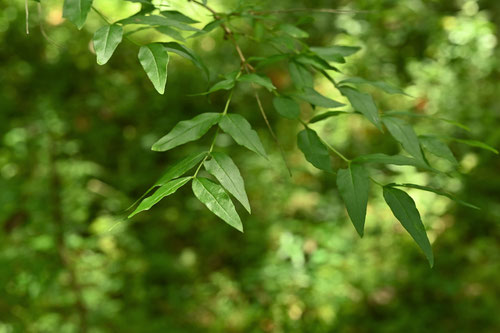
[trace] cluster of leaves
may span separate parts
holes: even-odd
[[[402,90],[382,82],[353,77],[337,81],[333,76],[341,72],[335,65],[346,62],[346,58],[357,52],[359,48],[341,45],[325,46],[309,46],[305,41],[310,35],[301,27],[308,22],[301,20],[293,23],[283,23],[280,12],[257,11],[250,3],[230,13],[220,13],[211,8],[206,1],[190,1],[213,14],[213,20],[201,29],[196,27],[199,22],[176,10],[162,10],[148,0],[125,0],[141,3],[141,10],[128,18],[113,23],[109,22],[94,33],[94,45],[98,64],[105,64],[111,57],[123,38],[139,30],[152,29],[170,37],[173,41],[140,45],[137,58],[156,90],[161,94],[165,92],[169,54],[174,53],[190,60],[209,78],[208,70],[198,55],[185,45],[186,38],[197,38],[215,29],[221,29],[228,40],[233,43],[241,68],[225,75],[202,94],[211,94],[221,91],[229,91],[225,109],[220,113],[203,113],[189,120],[182,121],[152,146],[152,150],[163,152],[199,139],[216,126],[212,144],[207,150],[190,155],[168,168],[163,176],[138,200],[139,204],[129,217],[148,209],[191,181],[194,195],[212,212],[237,230],[243,231],[243,225],[230,196],[236,198],[250,214],[251,209],[241,174],[236,165],[228,155],[215,151],[215,141],[220,130],[232,137],[236,143],[266,158],[266,152],[256,132],[243,116],[229,112],[230,101],[236,88],[241,84],[250,83],[255,91],[257,105],[264,117],[271,133],[275,138],[258,94],[258,86],[265,88],[274,96],[273,107],[284,118],[300,122],[304,128],[297,136],[297,145],[309,163],[319,169],[336,176],[338,191],[344,202],[349,216],[357,232],[363,236],[367,206],[372,182],[382,189],[383,197],[395,216],[423,251],[432,267],[434,260],[432,250],[420,215],[412,198],[399,188],[414,188],[446,196],[462,204],[475,207],[442,190],[417,184],[382,184],[371,177],[368,165],[408,165],[431,173],[453,175],[458,172],[458,162],[445,142],[452,140],[498,152],[482,142],[429,135],[417,135],[407,119],[417,116],[411,112],[399,111],[380,112],[371,95],[359,88],[368,84],[389,94],[407,94]],[[386,130],[401,146],[408,155],[368,154],[349,159],[318,135],[309,125],[339,116],[364,117],[382,133]],[[261,69],[279,63],[286,64],[295,89],[289,92],[279,91]],[[80,29],[92,7],[92,0],[65,0],[63,15]],[[337,110],[347,105],[319,93],[314,87],[314,77],[316,73],[327,78],[351,106],[351,111]],[[247,38],[267,45],[276,52],[268,56],[246,58],[237,38]],[[428,162],[427,153],[449,162],[450,170],[440,171]],[[324,110],[307,121],[301,117],[302,104],[309,104],[312,108]],[[252,28],[250,32],[238,32],[234,25],[235,21],[243,21]],[[334,170],[332,164],[332,155],[344,163],[346,167]],[[202,167],[219,182],[198,176]],[[448,121],[458,126],[465,127],[447,119],[433,118],[433,120]],[[140,26],[125,33],[123,29],[130,26]],[[191,176],[184,176],[191,169],[196,169]]]

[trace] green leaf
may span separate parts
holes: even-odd
[[[165,197],[170,195],[176,192],[176,190],[184,185],[193,178],[189,177],[182,177],[184,178],[179,178],[171,181],[165,184],[158,189],[154,194],[147,198],[142,201],[136,209],[136,210],[129,215],[129,219],[130,218],[142,211],[148,210],[162,199]]]
[[[388,186],[392,186],[412,188],[430,192],[432,192],[439,195],[444,196],[464,206],[478,210],[480,210],[480,208],[472,204],[466,202],[461,199],[458,198],[452,194],[444,191],[427,186],[425,186],[414,184],[409,184],[407,183],[403,184],[399,184],[394,183],[386,185]]]
[[[200,202],[201,202],[212,212],[231,226],[242,232],[243,232],[243,228],[242,223],[229,196],[220,185],[216,184],[208,179],[204,178],[194,178],[192,185],[193,192]]]
[[[405,166],[403,165],[413,166],[438,173],[442,173],[440,171],[433,168],[429,166],[422,161],[420,161],[414,158],[401,155],[388,155],[380,153],[371,154],[359,156],[354,159],[353,162],[364,163],[372,163],[389,164],[398,165]]]
[[[113,54],[118,45],[121,43],[123,35],[123,27],[116,25],[107,25],[97,30],[94,35],[93,42],[94,47],[97,57],[97,62],[100,66],[106,64]]]
[[[490,151],[496,154],[499,154],[498,150],[483,142],[475,140],[461,139],[450,137],[443,137],[445,138],[449,140],[450,140],[465,144],[470,146],[479,148]]]
[[[253,74],[246,74],[239,77],[238,81],[255,83],[264,87],[270,91],[272,91],[276,89],[271,80],[267,77],[252,73]]]
[[[176,20],[170,19],[166,17],[157,15],[135,15],[128,18],[119,21],[116,23],[120,23],[124,25],[133,24],[155,26],[167,26],[181,30],[188,31],[199,31],[199,29],[193,27],[188,24],[180,22]]]
[[[303,153],[307,161],[308,161],[317,168],[329,172],[333,172],[332,168],[331,163],[329,152],[327,148],[323,143],[315,131],[307,127],[306,129],[298,133],[298,147]]]
[[[335,108],[345,106],[345,104],[336,101],[326,97],[320,94],[312,88],[305,87],[303,92],[298,93],[294,96],[316,106],[328,108]]]
[[[160,27],[156,27],[156,30],[161,33],[181,42],[185,42],[185,39],[180,32],[173,28],[166,26],[158,26]]]
[[[292,99],[285,97],[276,97],[273,99],[273,103],[274,107],[279,114],[284,117],[290,119],[295,120],[293,119],[298,119],[300,114],[300,108],[299,104]]]
[[[394,117],[390,117],[384,116],[382,119],[385,125],[390,133],[403,147],[409,154],[413,156],[417,159],[421,161],[425,161],[424,157],[422,153],[419,140],[412,127],[408,124],[402,120]]]
[[[164,45],[166,50],[175,53],[184,58],[189,60],[196,66],[202,70],[203,70],[207,78],[209,77],[209,73],[208,69],[198,56],[194,53],[194,51],[185,46],[180,44],[176,42],[167,42],[162,44]]]
[[[165,151],[173,148],[188,142],[196,140],[200,138],[214,125],[220,120],[222,114],[216,113],[203,113],[189,120],[181,121],[166,135],[160,139],[152,146],[152,150],[157,151]]]
[[[334,70],[338,72],[339,70],[335,67],[331,65],[325,60],[318,56],[314,54],[300,54],[294,59],[298,62],[304,65],[310,65],[315,68],[319,70]]]
[[[238,144],[243,146],[259,154],[267,159],[267,155],[261,142],[257,134],[251,127],[247,120],[238,114],[227,114],[222,117],[219,123],[219,127],[226,133],[230,135]]]
[[[298,89],[302,89],[306,87],[313,87],[313,76],[307,68],[300,64],[294,61],[289,61],[289,72],[292,80],[294,84]]]
[[[353,88],[345,86],[339,87],[339,89],[343,95],[347,97],[349,101],[355,110],[360,112],[382,132],[382,127],[381,122],[377,108],[375,104],[371,95],[361,92]]]
[[[166,82],[167,82],[167,68],[169,61],[169,56],[167,52],[164,47],[160,44],[149,44],[141,47],[139,51],[138,58],[148,77],[151,81],[156,89],[160,94],[164,94]]]
[[[340,115],[347,114],[353,114],[352,112],[342,111],[329,111],[315,116],[309,120],[309,123],[315,123],[328,118],[333,117]]]
[[[345,204],[351,220],[358,233],[361,237],[363,236],[368,199],[370,184],[369,176],[367,170],[362,165],[351,163],[348,169],[339,169],[337,172],[337,185],[340,194]]]
[[[389,111],[385,112],[385,115],[388,115],[393,116],[391,115],[407,116],[419,118],[425,118],[431,120],[436,120],[443,121],[460,128],[470,132],[470,128],[467,126],[458,122],[444,118],[432,116],[431,115],[421,114],[416,113],[407,111],[398,111],[392,110],[394,111]]]
[[[311,47],[310,50],[320,56],[324,59],[328,61],[338,62],[342,63],[346,61],[343,58],[351,55],[357,52],[362,48],[358,47],[344,46],[337,45],[326,47]]]
[[[289,24],[282,24],[280,25],[279,25],[278,29],[295,38],[308,38],[309,34],[305,31],[293,25]]]
[[[130,206],[127,210],[134,206],[156,187],[164,185],[171,180],[178,177],[182,176],[186,172],[193,168],[197,164],[207,155],[207,152],[203,152],[199,153],[194,153],[189,155],[183,159],[167,169],[165,173],[138,199]]]
[[[238,200],[245,208],[251,214],[251,210],[248,198],[246,193],[243,179],[238,168],[229,156],[223,153],[214,152],[211,153],[212,159],[204,162],[206,170],[216,178],[224,188]]]
[[[458,165],[458,162],[450,149],[446,144],[436,137],[428,136],[419,136],[419,139],[424,148],[432,154],[439,157],[443,158],[449,161],[454,165]]]
[[[197,21],[189,17],[178,11],[173,10],[170,10],[166,11],[161,11],[160,14],[165,17],[169,19],[177,21],[183,23],[190,24],[199,23],[199,21]]]
[[[229,78],[224,80],[223,80],[216,83],[207,91],[202,93],[196,94],[194,95],[207,95],[215,92],[221,90],[228,90],[232,89],[235,85],[235,79],[233,78]]]
[[[86,20],[92,6],[93,0],[65,0],[63,7],[63,17],[67,19],[76,25],[78,29],[81,29],[85,23]]]
[[[406,94],[402,89],[395,87],[382,81],[370,81],[363,78],[357,77],[353,77],[342,80],[338,83],[341,84],[368,84],[380,89],[385,92],[389,94],[400,94],[404,95],[409,96],[411,95]]]
[[[391,209],[394,215],[401,223],[422,250],[427,258],[431,267],[433,266],[434,261],[432,249],[419,213],[413,200],[410,196],[403,191],[390,187],[384,186],[383,192],[384,199]]]

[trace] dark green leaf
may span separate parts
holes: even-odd
[[[353,88],[345,86],[339,87],[339,89],[343,95],[347,97],[349,101],[355,110],[360,112],[371,122],[380,130],[382,131],[382,127],[378,111],[376,106],[373,100],[371,95],[361,92]]]
[[[298,147],[303,153],[307,161],[308,161],[317,168],[329,172],[333,172],[332,168],[331,163],[329,152],[327,148],[323,143],[315,131],[309,128],[308,128],[298,133]]]
[[[136,210],[129,215],[129,219],[130,218],[142,211],[148,210],[162,199],[167,196],[172,194],[176,192],[176,190],[184,185],[193,178],[189,177],[182,177],[184,178],[179,178],[171,181],[165,184],[158,189],[154,194],[147,198],[142,201],[136,209]]]
[[[350,77],[352,78],[345,79],[339,82],[339,84],[368,84],[378,88],[385,92],[389,94],[400,94],[408,96],[411,96],[407,94],[401,89],[388,84],[382,81],[371,81],[358,77]]]
[[[78,29],[81,29],[85,23],[89,12],[92,6],[93,0],[65,0],[63,7],[63,17],[67,19],[76,25]]]
[[[313,117],[314,118],[310,119],[309,123],[314,123],[328,118],[333,117],[340,115],[347,114],[353,114],[352,112],[340,111],[330,111],[323,113]]]
[[[216,113],[203,113],[189,120],[181,121],[166,135],[160,139],[152,146],[152,150],[157,151],[165,151],[173,148],[188,142],[196,140],[203,136],[208,130],[220,120],[222,114]]]
[[[147,75],[153,84],[155,88],[160,94],[164,93],[167,80],[167,69],[169,58],[168,54],[164,47],[160,44],[148,44],[140,48],[138,56],[139,60]]]
[[[245,208],[251,214],[251,210],[248,198],[245,190],[244,181],[240,173],[238,168],[229,156],[223,153],[215,152],[211,153],[212,159],[204,162],[206,170],[216,178],[224,188],[236,198]]]
[[[401,155],[388,155],[380,153],[364,155],[355,158],[353,161],[360,163],[378,163],[383,164],[404,165],[413,166],[435,172],[439,173],[441,172],[430,167],[423,162],[418,160],[414,158]]]
[[[190,24],[199,23],[199,21],[197,21],[189,17],[178,11],[173,10],[170,10],[166,11],[161,11],[160,14],[165,17],[169,19],[177,21],[183,23]]]
[[[326,61],[318,56],[313,54],[300,54],[294,59],[298,62],[304,65],[309,65],[319,70],[332,70],[339,71],[336,67],[332,66]]]
[[[303,92],[298,93],[294,96],[316,106],[328,108],[335,108],[345,106],[345,104],[336,101],[326,97],[320,94],[312,88],[305,87]]]
[[[173,28],[166,26],[160,26],[156,28],[157,31],[174,39],[179,41],[183,42],[186,40],[185,39],[180,32]]]
[[[308,38],[309,34],[305,31],[293,25],[289,24],[282,24],[280,25],[279,25],[278,29],[295,38]]]
[[[124,25],[133,24],[145,25],[154,26],[167,26],[175,28],[186,31],[198,31],[200,30],[187,24],[163,16],[155,15],[135,15],[117,22]]]
[[[426,186],[404,183],[406,184],[399,184],[393,183],[391,184],[386,185],[389,186],[394,186],[412,188],[430,192],[432,192],[439,195],[447,197],[452,200],[464,206],[475,209],[480,210],[480,208],[472,204],[466,202],[458,198],[452,194],[441,190]]]
[[[419,139],[424,148],[432,154],[445,159],[457,166],[458,162],[450,149],[446,144],[436,137],[428,136],[419,136]]]
[[[388,117],[386,116],[382,118],[383,122],[391,134],[403,147],[409,154],[413,156],[417,159],[421,161],[425,161],[421,149],[419,140],[412,127],[408,124],[402,120],[394,117]]]
[[[208,179],[204,178],[196,178],[193,180],[192,187],[193,191],[196,197],[212,212],[231,226],[242,232],[243,232],[243,228],[242,223],[229,196],[220,185],[216,184]]]
[[[344,58],[353,54],[357,52],[362,48],[358,47],[344,46],[337,45],[327,47],[311,47],[310,50],[317,54],[327,61],[339,62],[341,63],[345,62]]]
[[[337,172],[337,185],[340,194],[346,206],[349,215],[358,233],[361,237],[363,236],[368,199],[370,184],[369,176],[367,170],[361,165],[351,163],[348,169],[339,169]]]
[[[176,42],[168,42],[162,44],[165,46],[166,50],[177,54],[182,57],[189,60],[196,66],[202,70],[203,70],[207,78],[209,77],[209,73],[208,69],[201,60],[194,52],[194,51],[185,46],[180,44]]]
[[[383,189],[384,198],[391,209],[394,215],[401,223],[422,250],[427,258],[431,267],[433,266],[434,260],[431,246],[419,213],[413,200],[410,196],[403,191],[390,187],[385,186]]]
[[[298,103],[297,103],[292,99],[285,97],[276,97],[273,99],[273,103],[274,107],[279,114],[284,117],[290,119],[298,119],[300,114],[300,107]]]
[[[289,64],[289,72],[292,80],[294,84],[298,89],[302,89],[306,87],[313,87],[313,77],[309,70],[305,67],[297,62],[291,61]]]
[[[496,154],[499,154],[498,150],[485,143],[475,140],[461,139],[450,137],[444,137],[447,139],[461,143],[474,147],[475,147],[490,151]]]
[[[247,120],[238,114],[227,114],[223,116],[219,123],[220,128],[226,133],[230,135],[238,144],[243,146],[259,154],[267,159],[267,155],[261,142],[257,134],[251,127]]]
[[[123,27],[116,25],[107,25],[97,30],[94,35],[93,42],[94,47],[97,57],[97,62],[99,65],[103,65],[108,62],[115,50],[122,40],[123,34]]]
[[[412,112],[406,111],[388,111],[383,114],[393,116],[391,115],[407,116],[421,118],[426,118],[432,120],[437,120],[446,122],[455,126],[463,129],[470,132],[470,128],[465,125],[455,121],[444,118],[432,116],[424,114],[420,114]]]

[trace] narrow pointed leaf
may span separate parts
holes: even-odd
[[[381,122],[377,108],[375,104],[371,95],[361,92],[353,88],[345,86],[338,88],[344,96],[346,96],[349,101],[355,110],[360,112],[371,122],[380,130],[382,131],[382,127]]]
[[[189,60],[196,66],[200,69],[204,71],[206,77],[209,78],[209,73],[208,69],[198,56],[197,56],[195,52],[187,47],[176,42],[168,42],[163,44],[166,50],[177,54],[184,58]]]
[[[162,199],[165,197],[170,195],[176,192],[176,190],[184,185],[193,178],[189,177],[184,177],[182,178],[176,179],[169,182],[160,187],[158,190],[149,197],[143,200],[139,205],[134,212],[129,215],[129,219],[130,218],[142,211],[148,210]]]
[[[413,156],[417,159],[421,161],[425,161],[421,149],[419,140],[412,127],[408,124],[402,120],[394,117],[383,117],[383,122],[391,134],[403,147],[409,154]]]
[[[345,62],[344,57],[347,57],[357,52],[362,48],[358,47],[344,46],[337,45],[326,47],[311,47],[310,50],[320,56],[324,59],[328,61],[338,62],[343,63]]]
[[[93,43],[97,58],[97,62],[100,66],[106,64],[113,54],[118,45],[121,43],[123,35],[123,27],[116,25],[107,25],[97,30],[94,35]]]
[[[436,137],[428,136],[419,136],[419,139],[425,149],[429,152],[434,155],[445,159],[449,161],[454,165],[458,165],[458,162],[450,149],[446,144]]]
[[[244,185],[244,181],[237,166],[236,165],[229,156],[223,153],[214,152],[211,153],[212,159],[204,162],[206,170],[216,178],[224,188],[238,200],[245,208],[251,214],[251,209]]]
[[[433,266],[434,262],[432,249],[419,213],[413,200],[410,196],[403,191],[390,187],[385,186],[383,189],[383,195],[386,202],[388,204],[394,215],[408,232],[422,250],[427,258],[431,267]]]
[[[345,106],[345,104],[336,101],[322,95],[313,89],[308,87],[305,87],[303,92],[297,93],[296,97],[301,99],[313,105],[320,107],[331,108],[335,108]]]
[[[185,39],[181,33],[177,30],[168,26],[160,26],[155,28],[157,31],[174,39],[178,41],[185,42]]]
[[[246,74],[239,77],[238,81],[255,83],[266,88],[267,90],[272,91],[276,89],[271,80],[267,77],[252,73],[253,74]]]
[[[368,200],[370,180],[367,170],[362,165],[351,163],[348,169],[339,169],[337,172],[337,184],[339,192],[346,206],[350,218],[359,235],[362,237],[364,232],[365,219]]]
[[[339,115],[349,114],[353,114],[355,113],[344,111],[329,111],[315,116],[309,120],[309,123],[315,123],[320,121],[331,117],[335,117]]]
[[[193,192],[200,202],[201,202],[213,213],[231,226],[242,232],[243,232],[243,225],[229,196],[220,185],[217,184],[206,178],[194,178],[192,185]]]
[[[251,127],[247,120],[238,114],[227,114],[222,117],[219,123],[220,128],[226,133],[230,135],[238,144],[243,146],[257,153],[267,159],[267,155],[261,142],[257,134]]]
[[[444,196],[462,205],[473,209],[480,210],[480,208],[474,205],[464,201],[461,199],[450,193],[437,189],[428,186],[424,186],[415,184],[409,184],[407,183],[403,184],[399,184],[393,183],[391,184],[386,185],[388,186],[392,186],[412,188],[430,192],[432,192],[439,195]]]
[[[149,45],[142,46],[139,51],[139,60],[147,75],[153,84],[155,88],[160,94],[164,94],[166,82],[167,82],[167,68],[169,60],[169,56],[167,52],[164,47],[160,44],[147,44]]]
[[[298,119],[300,114],[300,108],[299,104],[292,99],[285,97],[275,97],[273,100],[273,105],[277,112],[282,116],[286,118],[294,120],[294,119]]]
[[[193,19],[178,11],[173,10],[169,10],[167,11],[161,11],[160,14],[165,17],[169,19],[184,23],[189,24],[199,23],[200,22]]]
[[[396,87],[395,87],[382,81],[373,81],[367,80],[363,78],[357,77],[350,77],[352,78],[345,79],[339,82],[339,84],[366,84],[371,85],[382,90],[383,91],[389,94],[400,94],[408,96],[411,96],[407,94],[401,89]]]
[[[117,22],[126,25],[133,24],[155,26],[167,26],[181,30],[186,31],[198,31],[200,30],[188,24],[172,19],[163,16],[155,15],[135,15],[119,21]]]
[[[200,138],[214,125],[218,122],[221,117],[220,113],[203,113],[189,120],[181,121],[166,135],[160,139],[152,146],[152,150],[157,151],[165,151],[173,148],[188,142],[196,140]]]
[[[461,139],[450,137],[446,137],[447,139],[461,143],[474,147],[475,147],[490,151],[496,154],[499,154],[498,150],[483,142],[475,140]]]
[[[411,157],[400,155],[388,155],[381,153],[372,154],[364,155],[356,157],[353,161],[360,163],[373,163],[388,164],[406,166],[412,166],[420,168],[439,173],[441,173],[440,171],[433,168],[429,166],[423,162]]]
[[[303,153],[307,161],[308,161],[317,168],[329,172],[333,172],[332,168],[331,163],[329,152],[326,146],[322,142],[317,134],[314,130],[308,128],[298,133],[298,147]]]
[[[292,80],[294,84],[297,88],[302,89],[308,87],[310,88],[313,87],[314,82],[313,76],[307,68],[300,64],[294,61],[289,62],[289,72]]]
[[[85,23],[89,12],[92,6],[93,0],[65,0],[63,7],[63,17],[67,19],[76,25],[78,29],[81,29]]]

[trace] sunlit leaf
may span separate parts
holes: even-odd
[[[106,64],[113,54],[115,50],[122,40],[123,34],[123,27],[116,25],[106,25],[96,31],[94,35],[93,42],[94,47],[97,57],[97,62],[100,66]]]
[[[93,0],[64,0],[63,11],[63,17],[67,19],[76,25],[78,29],[82,28],[92,7]]]
[[[227,114],[222,117],[219,123],[220,128],[226,133],[230,135],[238,144],[243,146],[257,153],[267,159],[267,155],[261,142],[257,134],[251,127],[247,120],[238,114]]]
[[[169,61],[169,57],[167,52],[164,47],[160,44],[148,44],[140,48],[138,56],[139,60],[147,75],[153,84],[155,88],[160,94],[164,94],[166,82],[167,82],[167,68]]]
[[[152,146],[152,150],[157,151],[165,151],[173,148],[188,142],[196,140],[203,136],[210,128],[218,122],[222,115],[218,113],[203,113],[189,120],[181,121],[166,135],[160,139]]]
[[[205,178],[194,178],[192,185],[193,192],[198,199],[212,212],[231,226],[242,232],[243,232],[243,225],[229,196],[220,185],[216,184],[210,180]]]

